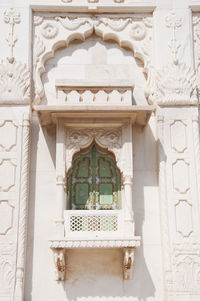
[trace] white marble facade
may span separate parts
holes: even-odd
[[[90,301],[200,301],[200,150],[199,127],[200,55],[200,0],[4,0],[0,0],[0,27],[1,31],[0,56],[0,301]],[[67,230],[67,219],[71,212],[66,210],[66,174],[73,164],[73,155],[89,146],[93,142],[113,153],[122,177],[122,211],[113,213],[119,221],[116,233],[74,234]],[[79,214],[95,214],[89,210]]]

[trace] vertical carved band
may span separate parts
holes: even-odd
[[[160,197],[161,219],[161,227],[162,235],[163,257],[163,264],[164,268],[165,278],[164,278],[167,285],[168,287],[170,281],[169,276],[171,269],[170,245],[169,235],[168,218],[168,204],[166,196],[166,160],[164,150],[164,120],[163,116],[158,116],[157,118],[158,140],[159,146],[158,144],[159,160],[159,191]]]
[[[23,301],[24,289],[24,281],[25,259],[26,238],[27,218],[28,199],[29,187],[29,164],[30,142],[30,119],[29,115],[24,115],[23,119],[22,130],[22,146],[21,169],[20,193],[19,209],[19,216],[18,237],[18,241],[17,264],[16,278],[15,295],[15,301]]]
[[[199,127],[199,121],[198,116],[194,116],[193,119],[192,125],[193,131],[193,140],[195,156],[196,175],[197,181],[198,192],[198,196],[200,196],[200,183],[199,185],[200,177],[200,144]],[[200,199],[198,199],[198,203],[199,201]]]

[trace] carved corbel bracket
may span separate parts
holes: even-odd
[[[124,280],[131,280],[133,278],[133,274],[134,258],[134,248],[124,248],[124,260],[123,264],[124,274]]]
[[[57,248],[53,249],[53,250],[55,269],[55,280],[58,281],[64,281],[65,279],[66,264],[65,261],[65,249],[63,248]]]
[[[101,248],[102,250],[105,248],[120,248],[123,253],[123,264],[122,262],[123,274],[124,280],[131,280],[133,277],[134,255],[135,249],[140,246],[140,237],[136,236],[130,239],[120,239],[112,240],[114,239],[108,240],[98,240],[94,239],[94,240],[89,239],[83,240],[77,239],[79,240],[60,239],[62,240],[50,240],[50,248],[52,249],[54,257],[55,269],[56,281],[65,281],[66,265],[66,250],[68,249],[87,248],[91,249],[92,248]]]

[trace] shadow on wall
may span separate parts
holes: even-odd
[[[155,289],[143,256],[143,251],[141,247],[136,254],[136,260],[133,280],[123,280],[123,251],[118,249],[113,250],[109,249],[101,250],[97,249],[89,250],[69,250],[67,254],[67,265],[66,280],[64,286],[66,292],[67,300],[73,301],[92,300],[124,300],[122,301],[131,300],[137,300],[144,301],[154,296]]]
[[[157,178],[156,142],[150,126],[148,125],[145,129],[135,126],[134,133],[134,156],[133,160],[134,164],[134,182],[133,203],[136,225],[136,235],[141,236],[142,240],[142,246],[137,249],[135,255],[135,262],[133,280],[123,281],[123,254],[122,250],[116,249],[81,249],[67,251],[67,265],[66,280],[63,286],[66,296],[66,300],[72,301],[95,300],[100,300],[147,301],[155,296],[156,290],[152,275],[149,270],[149,266],[154,266],[154,263],[150,262],[151,258],[144,255],[144,249],[148,249],[148,244],[143,239],[145,236],[145,224],[149,218],[148,211],[151,206],[158,211],[154,222],[159,232],[160,226],[159,221],[158,198],[152,196],[146,197],[144,188],[149,187],[149,191],[158,187]],[[34,251],[33,246],[34,237],[35,209],[35,185],[37,173],[33,171],[31,181],[31,201],[29,207],[30,215],[29,213],[27,268],[26,288],[28,298],[27,301],[39,301],[32,298],[32,276]],[[55,149],[51,146],[55,144],[55,137],[54,128],[52,128],[53,133],[49,133],[48,129],[42,129],[46,146],[54,166],[55,166]],[[38,152],[37,148],[39,127],[36,123],[32,145],[32,152],[31,156],[32,170],[36,171],[36,167]],[[40,290],[47,288],[41,286],[36,289]],[[53,220],[54,216],[49,216],[49,220]],[[43,237],[43,240],[48,240],[48,237]],[[149,232],[150,238],[151,241],[151,232]],[[155,255],[151,261],[155,260]],[[52,261],[47,264],[51,265]],[[49,267],[46,267],[47,272]],[[154,245],[152,249],[154,252]]]
[[[160,229],[159,218],[158,199],[150,194],[148,198],[145,194],[146,187],[155,190],[158,185],[157,178],[156,141],[149,124],[145,129],[136,126],[134,130],[134,183],[133,202],[136,224],[136,234],[142,237],[142,246],[137,249],[135,255],[135,262],[133,280],[123,281],[123,252],[119,249],[82,249],[68,250],[67,255],[67,265],[66,280],[63,286],[66,297],[65,301],[101,300],[105,301],[109,300],[132,301],[148,301],[155,298],[156,287],[152,275],[152,271],[156,265],[155,259],[157,255],[146,256],[149,246],[146,240],[145,227],[148,227],[148,220],[155,219],[149,214],[150,206],[157,214],[154,223],[159,234]],[[34,248],[34,243],[35,205],[35,195],[40,192],[35,192],[36,173],[38,134],[39,128],[36,123],[33,137],[31,161],[33,174],[31,178],[31,199],[29,209],[31,214],[29,214],[27,268],[26,289],[27,301],[41,301],[32,298],[33,266]],[[42,129],[44,137],[44,142],[53,164],[55,167],[55,151],[52,147],[55,137],[55,133],[50,135],[48,129]],[[154,240],[151,236],[155,235],[154,230],[148,232],[149,237],[149,241]],[[54,216],[49,211],[49,222],[53,221]],[[38,290],[45,290],[46,286],[39,286]],[[152,250],[154,253],[154,245],[150,243]],[[42,237],[43,240],[48,240],[48,237]],[[48,266],[41,269],[49,270]],[[161,254],[157,261],[161,261]],[[52,261],[47,264],[52,266]],[[42,223],[40,230],[42,234]]]
[[[154,190],[158,185],[157,178],[156,142],[149,124],[145,129],[136,126],[134,130],[134,181],[133,204],[135,214],[136,226],[136,234],[142,237],[142,246],[137,249],[135,255],[135,262],[133,280],[123,280],[123,252],[119,249],[82,249],[68,250],[67,255],[67,264],[66,281],[62,284],[66,296],[66,300],[72,301],[95,300],[100,300],[147,301],[155,296],[155,284],[149,270],[149,266],[156,265],[150,260],[155,261],[156,256],[146,258],[143,247],[148,251],[148,244],[143,239],[145,235],[144,225],[147,219],[148,211],[144,193],[145,187],[149,187]],[[32,298],[33,269],[33,265],[35,253],[34,248],[34,228],[36,215],[35,212],[35,194],[39,194],[39,191],[35,191],[35,183],[37,180],[36,165],[41,163],[37,163],[40,152],[38,154],[38,136],[39,128],[36,122],[34,132],[31,160],[32,164],[31,191],[31,198],[29,208],[28,247],[27,256],[27,265],[26,290],[27,301],[40,301]],[[54,166],[55,166],[55,149],[51,147],[55,142],[55,133],[50,133],[48,129],[42,129],[44,137],[44,143]],[[151,202],[152,208],[158,208],[158,198],[156,201],[151,195],[147,201]],[[50,224],[54,217],[48,209],[46,212]],[[40,232],[41,239],[47,241],[48,237],[43,237],[41,223]],[[157,229],[160,229],[159,216],[155,222]],[[46,286],[39,286],[38,290],[45,290]],[[49,270],[48,266],[41,269]],[[52,266],[52,260],[47,264]],[[60,285],[55,283],[55,287]],[[38,295],[34,291],[34,296]],[[154,245],[152,249],[154,253]],[[157,277],[161,278],[161,274]],[[36,246],[36,249],[40,247]]]
[[[152,276],[149,271],[148,265],[152,269],[156,270],[157,262],[161,261],[161,253],[158,259],[157,255],[161,250],[159,245],[159,252],[155,241],[155,237],[151,238],[151,231],[148,232],[149,238],[148,242],[143,240],[145,229],[148,225],[149,220],[151,219],[148,206],[152,206],[152,211],[157,211],[157,216],[154,222],[157,232],[157,239],[160,239],[159,209],[158,199],[155,195],[148,198],[144,195],[146,186],[150,190],[158,186],[157,177],[156,142],[149,125],[145,129],[136,126],[134,132],[134,139],[135,143],[134,150],[134,189],[133,202],[136,224],[136,234],[142,237],[142,245],[135,251],[135,260],[133,280],[123,280],[123,252],[119,249],[93,249],[71,250],[67,251],[67,265],[66,280],[62,287],[65,289],[67,300],[73,301],[94,300],[102,300],[145,301],[154,299],[156,291]],[[149,262],[149,255],[147,260],[144,254],[144,249],[151,254],[153,250],[152,262]],[[158,276],[161,283],[162,271]],[[152,228],[152,236],[155,235]],[[156,250],[154,253],[154,246]]]

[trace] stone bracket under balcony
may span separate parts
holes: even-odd
[[[55,268],[55,281],[64,281],[66,274],[66,263],[65,256],[68,249],[81,248],[120,248],[124,254],[123,258],[123,262],[122,264],[124,280],[129,280],[133,278],[134,261],[135,259],[134,253],[136,248],[140,246],[140,237],[136,236],[130,239],[105,239],[101,240],[91,239],[65,239],[65,238],[57,240],[49,240],[50,246],[53,252]]]

